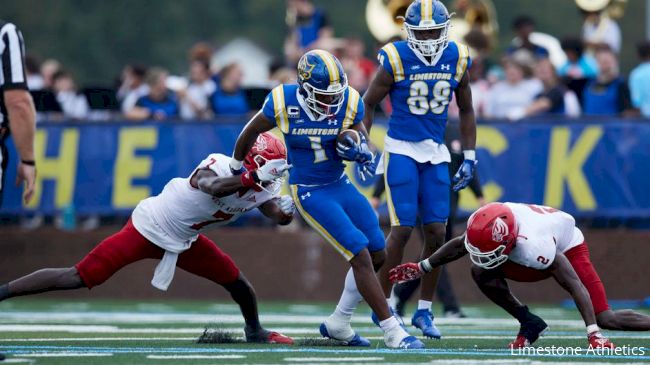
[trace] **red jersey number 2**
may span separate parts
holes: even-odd
[[[191,227],[192,229],[199,230],[203,228],[208,225],[215,223],[226,221],[231,219],[234,216],[231,214],[229,214],[222,211],[219,211],[215,213],[214,212],[213,217],[217,219],[194,224]]]

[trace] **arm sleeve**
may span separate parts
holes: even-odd
[[[25,53],[23,38],[21,33],[14,24],[9,23],[4,26],[5,31],[0,40],[2,42],[3,50],[0,59],[3,79],[2,90],[15,89],[19,89],[28,90],[26,79],[24,55]]]

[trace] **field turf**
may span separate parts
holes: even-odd
[[[464,309],[469,319],[435,319],[443,334],[443,340],[425,340],[427,350],[411,351],[397,351],[384,348],[380,330],[370,323],[368,307],[362,307],[353,320],[354,327],[363,335],[371,339],[371,348],[347,348],[319,339],[318,326],[335,304],[299,304],[265,303],[261,306],[263,324],[269,329],[278,330],[297,339],[295,346],[253,345],[241,343],[243,322],[236,306],[230,303],[184,302],[153,302],[103,301],[84,302],[25,299],[0,303],[0,351],[7,355],[6,363],[85,365],[122,364],[197,364],[375,364],[382,363],[405,364],[420,363],[469,365],[475,363],[504,364],[526,364],[570,362],[589,363],[650,363],[650,332],[606,332],[617,345],[635,347],[636,354],[598,354],[587,351],[584,327],[576,311],[554,307],[532,306],[533,311],[547,320],[552,330],[535,345],[545,347],[581,347],[567,355],[569,348],[551,355],[543,353],[522,355],[513,354],[504,348],[517,332],[518,324],[492,306],[468,307]],[[200,344],[196,341],[206,329],[232,334],[220,337],[230,343]],[[412,334],[418,333],[409,325]]]

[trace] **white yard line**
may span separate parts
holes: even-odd
[[[181,359],[243,359],[247,357],[244,355],[148,355],[146,359],[172,360]]]
[[[26,357],[47,357],[45,358],[54,357],[109,357],[114,355],[111,353],[104,353],[82,352],[39,352],[41,353],[23,354],[19,356]]]
[[[173,323],[204,324],[209,323],[232,324],[243,324],[243,317],[238,314],[193,314],[171,313],[142,313],[120,312],[2,312],[0,316],[0,322],[39,323],[50,323],[55,322],[93,324],[127,324],[150,323],[154,324]],[[482,326],[501,327],[518,325],[517,321],[511,318],[436,318],[436,324],[445,325],[468,326],[473,327]],[[259,316],[263,323],[287,324],[311,324],[318,325],[328,316],[324,315],[301,315],[268,314]],[[550,326],[585,327],[582,320],[546,320]],[[370,317],[365,315],[357,315],[352,318],[352,323],[363,324],[371,324]]]
[[[318,362],[360,362],[383,361],[385,357],[287,357],[282,360],[289,362],[311,363]]]

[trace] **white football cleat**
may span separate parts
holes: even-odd
[[[330,338],[341,342],[345,345],[355,347],[365,347],[370,346],[370,342],[365,338],[360,336],[352,329],[349,321],[337,318],[335,315],[330,315],[321,325],[319,329],[320,332],[323,337]]]
[[[423,343],[418,339],[414,336],[410,335],[400,326],[396,326],[384,332],[384,341],[386,346],[390,348],[399,349],[424,349],[425,347]]]

